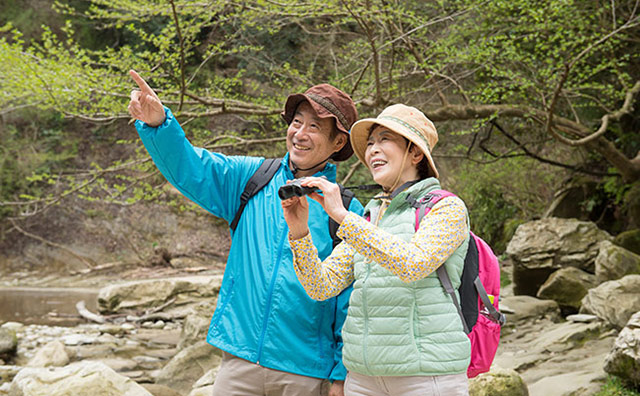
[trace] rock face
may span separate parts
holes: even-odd
[[[489,372],[481,374],[469,381],[469,396],[530,396],[526,385],[518,373],[514,370],[494,367]]]
[[[212,369],[219,367],[221,360],[221,351],[205,342],[201,341],[186,348],[173,357],[162,369],[157,375],[156,382],[158,384],[167,386],[183,394],[187,394],[191,391],[194,384]]]
[[[605,282],[595,288],[589,290],[587,294],[582,301],[581,313],[591,313],[608,322],[617,328],[622,329],[626,324],[632,315],[640,310],[640,275],[628,275],[618,280]]]
[[[176,305],[184,301],[193,301],[194,297],[207,298],[216,297],[221,285],[222,275],[206,277],[188,277],[130,282],[108,286],[100,290],[98,298],[99,311],[107,313],[125,310],[141,309],[160,305],[176,297]]]
[[[588,290],[596,285],[596,281],[595,276],[577,268],[571,267],[567,267],[554,272],[540,288],[536,296],[541,299],[548,299],[556,301],[565,315],[577,312],[581,305],[582,298],[586,295]]]
[[[605,281],[619,279],[624,276],[630,274],[640,274],[640,255],[634,253],[622,247],[616,245],[609,241],[603,241],[600,245],[600,249],[595,261],[595,271],[598,282],[601,283]]]
[[[507,246],[506,253],[514,263],[513,271],[514,293],[535,296],[539,288],[554,271],[566,267],[575,267],[590,273],[595,273],[595,259],[598,253],[598,245],[602,240],[612,240],[610,235],[597,227],[594,223],[581,221],[573,219],[547,218],[540,220],[526,223],[519,226],[514,236]]]
[[[570,185],[562,190],[557,192],[553,201],[543,216],[543,218],[553,217],[562,218],[576,218],[586,220],[588,215],[581,207],[581,205],[576,205],[576,203],[582,202],[592,195],[597,188],[596,182],[582,181],[581,182]]]
[[[131,396],[153,396],[148,391],[129,378],[120,375],[104,364],[97,362],[77,362],[64,367],[52,369],[46,368],[24,368],[16,375],[11,384],[9,392],[9,396],[57,396],[80,395]]]
[[[608,373],[617,376],[621,378],[634,388],[640,387],[640,311],[634,314],[615,340],[614,347],[605,360],[604,370]]]

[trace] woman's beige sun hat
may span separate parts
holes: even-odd
[[[356,155],[361,162],[366,165],[365,156],[365,152],[369,135],[374,125],[380,125],[387,128],[391,131],[403,136],[419,147],[428,160],[429,165],[435,176],[437,178],[439,174],[432,158],[431,151],[438,141],[438,135],[434,125],[419,109],[401,104],[396,104],[390,106],[385,109],[375,118],[367,118],[358,121],[352,126],[350,136],[351,144]]]

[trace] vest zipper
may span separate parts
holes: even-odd
[[[370,260],[365,258],[365,262],[367,267],[367,272],[363,281],[362,297],[363,305],[364,319],[364,323],[363,348],[363,362],[368,375],[371,371],[368,364],[367,351],[368,327],[369,326],[368,321],[367,296],[367,286],[366,284],[370,274],[371,270]]]
[[[367,350],[368,328],[369,327],[368,320],[367,297],[367,281],[371,273],[371,259],[365,259],[366,267],[367,271],[365,277],[363,281],[362,298],[363,303],[364,319],[365,327],[364,325],[363,352],[363,361],[366,369],[369,374],[371,371],[368,363],[367,354]],[[385,205],[389,205],[386,200],[382,200],[379,210],[373,224],[377,227],[381,217],[385,210]]]

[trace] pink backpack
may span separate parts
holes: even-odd
[[[501,326],[505,324],[507,318],[498,310],[499,304],[500,280],[500,266],[497,258],[488,244],[472,232],[466,257],[459,291],[461,301],[458,302],[456,294],[444,266],[438,267],[437,274],[447,293],[451,296],[454,303],[462,320],[464,328],[471,341],[471,360],[467,373],[469,379],[489,370],[499,343]],[[421,199],[417,201],[410,197],[406,197],[416,209],[416,217],[415,226],[417,231],[421,220],[440,199],[456,195],[444,190],[434,190]]]

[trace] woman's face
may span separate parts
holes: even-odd
[[[423,154],[414,145],[409,151],[405,158],[405,153],[408,143],[404,137],[391,131],[387,128],[377,124],[372,131],[369,136],[365,153],[365,160],[375,182],[387,190],[397,187],[408,181],[414,180],[418,179],[417,163],[422,159]]]

